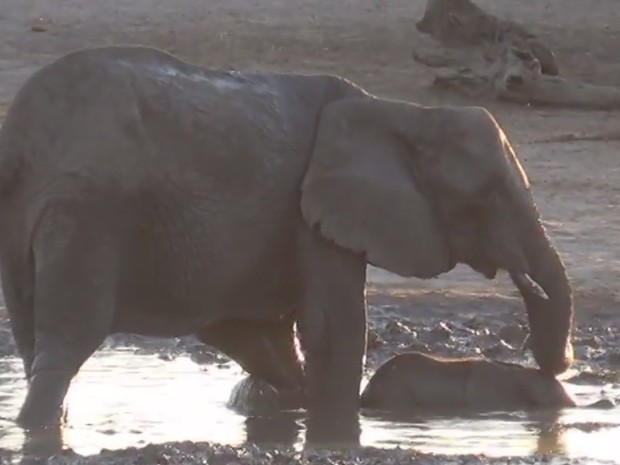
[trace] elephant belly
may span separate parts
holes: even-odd
[[[195,212],[192,222],[179,217],[181,207],[163,228],[150,222],[149,234],[141,235],[137,229],[128,244],[121,275],[114,331],[167,336],[190,334],[214,321],[226,318],[257,319],[276,319],[291,312],[296,300],[296,287],[294,241],[295,224],[291,221],[281,221],[265,226],[234,228],[214,225]],[[261,238],[253,238],[250,233]]]

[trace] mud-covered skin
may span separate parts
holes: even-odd
[[[18,420],[23,427],[57,425],[67,388],[80,367],[110,333],[125,332],[159,336],[194,335],[224,351],[248,371],[279,387],[299,386],[301,368],[293,350],[291,320],[296,322],[305,359],[304,374],[310,441],[359,441],[359,389],[366,338],[365,275],[367,262],[405,276],[432,278],[463,262],[489,279],[500,269],[507,270],[525,300],[531,331],[531,348],[542,371],[558,374],[571,364],[572,295],[564,265],[545,232],[525,174],[505,134],[489,112],[479,107],[425,107],[402,101],[377,98],[338,76],[227,72],[190,65],[160,51],[141,47],[107,47],[74,52],[42,68],[27,81],[12,103],[0,133],[0,261],[4,291],[16,343],[30,383]]]
[[[440,358],[416,352],[410,352],[397,355],[385,363],[373,374],[361,395],[361,403],[363,408],[391,411],[396,413],[408,411],[431,410],[475,410],[473,411],[550,409],[576,406],[575,402],[557,379],[542,373],[537,369],[481,358],[457,359]]]
[[[367,411],[407,416],[416,413],[442,413],[504,411],[547,411],[578,406],[575,401],[555,377],[544,375],[539,369],[480,357],[445,358],[414,352],[395,355],[383,364],[372,374],[361,395],[361,407]],[[244,415],[272,415],[280,411],[304,407],[303,397],[280,394],[277,389],[257,378],[247,376],[237,383],[232,390],[226,406]],[[617,407],[612,399],[602,399],[584,407],[594,409],[611,409]]]
[[[456,411],[497,411],[558,409],[577,405],[557,379],[543,374],[539,370],[515,364],[480,358],[447,359],[414,352],[396,355],[383,364],[372,375],[361,395],[361,408],[399,414],[405,414],[425,411],[434,413]],[[259,379],[248,376],[234,386],[227,405],[236,411],[245,414],[303,407],[303,399],[280,396],[277,390]]]

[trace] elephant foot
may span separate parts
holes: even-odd
[[[71,379],[66,373],[57,371],[43,371],[33,375],[30,380],[27,395],[16,421],[18,425],[27,430],[35,430],[59,427],[65,422],[66,418],[65,410],[63,405],[66,393],[70,385]]]
[[[62,427],[49,427],[42,429],[26,431],[22,451],[23,458],[31,459],[27,462],[22,462],[23,464],[28,463],[39,464],[37,463],[48,464],[47,458],[62,452],[64,444],[63,431]]]
[[[292,388],[292,389],[279,390],[279,402],[282,409],[287,410],[294,410],[304,408],[306,403],[305,392],[303,388]]]
[[[360,439],[361,429],[358,415],[356,414],[354,418],[343,418],[337,415],[332,415],[328,418],[315,418],[309,417],[306,421],[306,440],[305,447],[312,449],[346,450],[360,447]]]

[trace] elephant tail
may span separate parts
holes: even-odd
[[[14,187],[19,177],[22,167],[26,150],[27,137],[24,124],[20,125],[17,111],[13,112],[10,109],[3,123],[0,127],[0,198],[5,198]]]
[[[64,124],[63,118],[54,114],[53,101],[50,97],[50,84],[58,80],[47,70],[52,65],[47,65],[34,72],[25,82],[15,95],[6,113],[4,121],[0,120],[0,200],[7,198],[10,192],[14,190],[28,161],[32,162],[37,151],[47,152],[50,147],[57,141],[59,132]]]

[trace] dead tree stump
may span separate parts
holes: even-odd
[[[611,86],[601,86],[558,77],[558,67],[553,54],[536,37],[514,22],[504,21],[486,13],[468,0],[428,0],[426,11],[422,20],[417,23],[417,28],[437,40],[442,46],[432,50],[414,52],[413,57],[418,62],[435,69],[434,87],[453,89],[471,96],[485,96],[498,99],[534,105],[545,105],[586,109],[607,110],[620,109],[620,88]]]
[[[512,46],[530,53],[537,58],[541,66],[541,73],[549,75],[559,75],[559,69],[555,56],[535,35],[529,32],[522,26],[512,21],[503,20],[487,13],[469,0],[428,0],[423,18],[415,25],[419,31],[427,34],[447,47],[458,47],[496,45]]]

